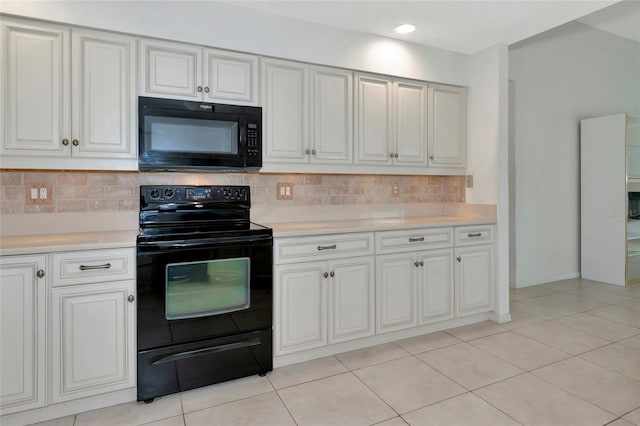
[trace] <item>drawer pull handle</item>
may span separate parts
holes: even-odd
[[[482,235],[482,233],[480,232],[476,233],[469,233],[467,234],[468,238],[481,237]]]
[[[426,239],[424,237],[414,238],[410,237],[409,240],[410,244],[412,242],[422,242]]]
[[[107,264],[97,265],[80,265],[79,269],[82,271],[89,270],[108,269],[110,269],[112,265],[109,263],[105,263]]]
[[[317,250],[319,251],[328,250],[332,250],[337,248],[337,245],[335,244],[328,246],[317,246]]]

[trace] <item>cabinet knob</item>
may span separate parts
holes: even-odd
[[[415,267],[419,267],[419,265],[420,265],[418,261],[417,261],[414,263]]]
[[[127,299],[129,301],[127,302],[133,303],[135,299],[135,296],[133,295],[129,295]]]
[[[198,92],[202,92],[203,91],[203,87],[201,86],[197,86],[197,90]]]
[[[462,258],[459,256],[455,259],[459,262],[461,262]]]
[[[65,138],[65,140],[64,138],[61,142],[63,146],[68,146],[69,144],[69,140]]]
[[[306,149],[305,152],[308,156],[311,152],[309,149]]]
[[[312,155],[316,155],[316,150],[314,149],[311,151]]]
[[[77,139],[73,139],[72,144],[72,145],[76,147],[79,146],[79,141]]]
[[[435,156],[434,158],[434,155],[430,155],[429,158],[430,160],[434,160]]]
[[[327,272],[323,272],[325,273],[323,275],[325,279],[327,279],[329,275]]]
[[[390,156],[388,157],[393,159],[394,157],[394,153],[390,153],[389,155]]]
[[[422,267],[424,266],[424,261],[420,261],[419,265]]]
[[[38,278],[43,278],[45,275],[45,271],[41,269],[39,270],[38,270],[36,274]]]
[[[332,277],[332,279],[335,275],[334,271],[331,271],[330,273],[330,277]]]
[[[205,93],[209,93],[210,91],[209,87],[205,87],[204,89]]]
[[[396,152],[394,155],[394,159],[395,157],[397,159],[399,156],[398,152],[397,154]]]

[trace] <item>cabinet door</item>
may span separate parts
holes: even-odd
[[[257,56],[211,49],[204,49],[205,60],[204,82],[204,99],[209,102],[215,102],[248,105],[258,105],[258,98],[258,60]]]
[[[141,81],[140,92],[141,96],[162,97],[190,100],[198,100],[202,98],[202,48],[197,46],[151,40],[141,40],[140,45],[141,62],[140,77]]]
[[[135,295],[135,281],[129,280],[57,288],[51,289],[51,316],[52,366],[51,401],[55,403],[132,387],[136,384],[135,364],[136,358],[134,317],[135,313],[135,304],[128,301],[128,297]]]
[[[374,331],[374,256],[352,258],[329,262],[329,344],[336,343],[372,335]]]
[[[72,91],[72,152],[74,157],[128,158],[136,158],[136,118],[137,108],[136,85],[136,40],[131,37],[92,31],[74,29],[72,35],[72,71],[74,76]]]
[[[326,308],[326,283],[322,273],[327,272],[326,262],[310,262],[300,264],[277,266],[275,270],[275,304],[274,308],[275,316],[275,354],[278,355],[327,345]]]
[[[304,163],[308,162],[310,151],[308,141],[308,65],[270,59],[263,59],[261,72],[262,78],[263,128],[263,138],[265,147],[264,162],[273,162]]]
[[[456,316],[462,316],[489,311],[493,309],[493,245],[479,245],[459,248],[455,249],[456,261]]]
[[[0,411],[2,415],[43,406],[45,405],[45,303],[46,287],[45,278],[38,278],[38,271],[44,271],[46,260],[44,255],[38,256],[13,256],[0,258]]]
[[[420,312],[419,323],[423,324],[450,319],[454,318],[454,280],[453,249],[427,251],[421,254],[419,264],[420,264],[419,273],[420,273],[419,286]]]
[[[396,83],[396,138],[396,147],[395,151],[399,156],[393,161],[399,165],[427,166],[427,131],[426,127],[427,117],[426,109],[427,105],[426,101],[427,97],[427,86],[424,85],[400,81]]]
[[[356,163],[369,164],[387,165],[392,163],[391,155],[395,153],[391,152],[393,136],[393,101],[392,97],[393,89],[393,83],[389,80],[363,74],[356,74],[357,100],[356,128],[357,148]]]
[[[311,70],[311,145],[312,151],[311,162],[318,163],[352,163],[353,131],[352,127],[353,113],[353,104],[352,71],[313,66]]]
[[[429,165],[451,168],[455,167],[464,168],[466,157],[465,151],[466,141],[465,131],[466,125],[465,88],[460,88],[434,85],[430,87],[429,100]]]
[[[417,270],[413,254],[402,254],[400,255],[390,255],[378,256],[377,261],[376,289],[377,311],[376,333],[380,333],[412,327],[417,325],[416,304],[416,288]]]
[[[0,57],[1,96],[4,110],[1,119],[2,144],[0,150],[3,155],[28,155],[69,156],[71,147],[70,140],[70,113],[69,30],[53,25],[12,20],[3,17],[1,28],[1,44],[3,52]],[[6,168],[10,164],[3,164]]]

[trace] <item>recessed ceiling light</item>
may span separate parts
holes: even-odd
[[[412,32],[416,29],[415,25],[409,24],[403,24],[398,26],[393,30],[397,33],[402,34],[407,34]]]

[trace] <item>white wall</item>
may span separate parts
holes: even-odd
[[[429,81],[460,85],[467,85],[467,55],[429,47],[277,16],[216,1],[6,1],[0,2],[0,12],[5,13],[71,24],[194,43],[227,49],[352,69],[393,75]]]
[[[509,275],[508,252],[509,246],[508,163],[508,48],[504,45],[497,45],[470,56],[469,65],[469,84],[467,106],[467,174],[474,175],[474,187],[466,189],[466,199],[467,203],[490,204],[497,204],[497,250],[495,275],[496,279],[495,320],[501,322],[509,320],[508,291]]]
[[[578,276],[580,271],[579,146],[579,121],[584,118],[626,112],[640,114],[640,44],[578,23],[572,22],[511,46],[509,53],[509,76],[515,83],[515,110],[516,260],[516,286],[520,287]]]

